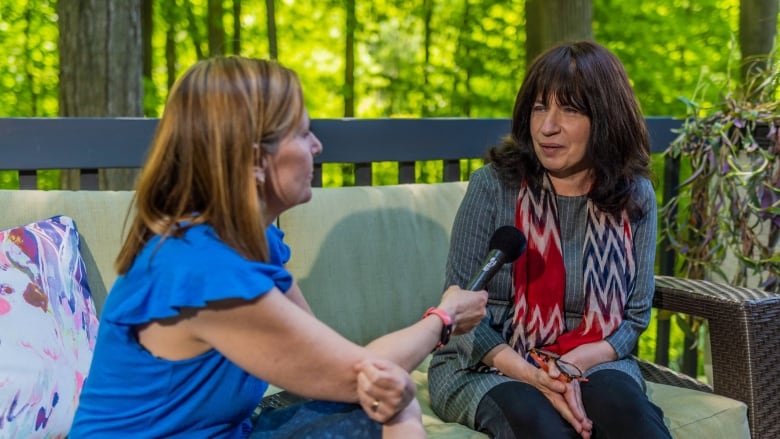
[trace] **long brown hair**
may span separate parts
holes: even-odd
[[[299,79],[294,72],[274,62],[232,56],[214,58],[198,62],[180,77],[172,88],[136,188],[135,213],[127,237],[114,265],[120,274],[126,273],[145,244],[156,234],[162,237],[179,236],[189,227],[198,224],[209,224],[221,239],[247,259],[267,261],[268,255],[261,199],[253,171],[265,154],[275,153],[281,140],[292,133],[303,117],[304,106]]]
[[[533,106],[540,95],[546,104],[554,97],[560,105],[570,106],[591,118],[591,128],[586,155],[593,167],[595,181],[588,195],[601,210],[614,213],[626,208],[633,217],[638,213],[632,195],[637,177],[649,177],[650,147],[649,136],[644,118],[624,68],[618,58],[603,46],[591,41],[579,41],[562,44],[550,49],[536,59],[528,71],[516,98],[511,125],[511,133],[500,146],[489,150],[488,158],[504,181],[516,187],[524,178],[532,185],[540,185],[545,171],[534,152],[530,128],[530,119]]]

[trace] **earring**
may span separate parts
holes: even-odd
[[[259,167],[255,167],[254,169],[254,173],[257,185],[263,185],[265,182],[265,173],[263,169]]]

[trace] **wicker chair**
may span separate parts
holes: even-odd
[[[736,287],[721,283],[662,276],[656,276],[655,307],[662,309],[708,318],[713,366],[713,387],[652,363],[640,362],[645,379],[652,382],[685,387],[712,392],[744,402],[748,407],[748,418],[752,439],[776,438],[780,437],[780,359],[780,295],[761,290]]]

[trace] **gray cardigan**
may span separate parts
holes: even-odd
[[[481,398],[494,386],[513,379],[498,374],[471,372],[464,369],[480,364],[481,360],[490,350],[506,341],[502,334],[505,323],[510,316],[513,300],[511,264],[506,264],[486,286],[489,296],[487,316],[473,332],[452,338],[449,344],[435,353],[431,361],[428,374],[430,394],[434,411],[445,421],[461,423],[474,429],[474,417]],[[493,231],[503,225],[514,225],[517,191],[502,183],[492,165],[486,165],[472,175],[464,198],[459,208],[453,225],[451,243],[446,269],[446,285],[465,285],[479,267],[488,251],[488,244]],[[618,361],[601,364],[588,370],[586,375],[602,369],[612,369],[626,372],[645,388],[636,362],[630,355],[642,331],[647,327],[650,317],[654,287],[654,263],[656,243],[657,213],[655,195],[650,181],[643,178],[638,194],[646,215],[631,225],[636,249],[637,279],[634,291],[629,291],[622,323],[606,340],[617,351]],[[584,307],[582,288],[582,244],[584,237],[587,211],[586,196],[569,197],[557,196],[558,210],[566,277],[565,312],[566,327],[570,329],[578,326]]]

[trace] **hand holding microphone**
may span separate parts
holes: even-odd
[[[479,270],[475,274],[466,286],[462,289],[456,286],[450,286],[445,292],[438,308],[445,310],[451,316],[453,323],[452,335],[458,335],[467,333],[480,323],[486,314],[487,294],[484,287],[503,265],[515,261],[526,249],[526,238],[516,227],[507,225],[498,228],[493,234],[489,243],[489,251]]]

